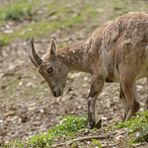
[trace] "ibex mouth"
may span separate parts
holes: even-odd
[[[54,89],[52,92],[52,93],[54,97],[58,97],[62,95],[63,91],[60,89]]]

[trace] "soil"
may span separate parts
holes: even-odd
[[[30,48],[29,42],[17,40],[19,41],[15,41],[8,46],[0,47],[0,144],[5,143],[11,140],[19,138],[24,138],[35,134],[44,132],[57,123],[61,120],[63,116],[71,114],[78,115],[87,115],[87,97],[89,90],[90,86],[91,76],[88,74],[80,72],[76,72],[70,73],[68,78],[66,87],[63,95],[57,98],[53,97],[46,83],[37,72],[35,68],[31,63],[28,58],[25,48]],[[123,107],[119,99],[119,83],[109,83],[105,85],[103,92],[98,97],[96,104],[96,111],[97,119],[103,118],[102,128],[108,125],[114,125],[121,120],[123,112]],[[49,35],[50,38],[55,37],[59,43],[64,42],[68,44],[72,42],[80,40],[86,38],[93,29],[95,29],[96,23],[90,23],[89,27],[85,28],[84,29],[85,23],[81,26],[79,25],[63,30],[59,30],[56,32]],[[146,100],[146,81],[147,80],[143,79],[137,82],[137,86],[139,98],[139,102],[141,103],[141,110],[143,109],[145,98]],[[35,38],[35,45],[40,55],[45,52],[49,44],[49,38]],[[124,144],[118,135],[117,138],[113,142],[118,148]],[[106,18],[102,17],[102,23]]]

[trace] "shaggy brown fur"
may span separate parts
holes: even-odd
[[[97,97],[101,92],[103,88],[105,82],[120,82],[120,97],[123,103],[125,110],[124,116],[124,120],[127,120],[137,112],[139,108],[139,104],[137,101],[136,88],[135,84],[136,80],[144,77],[148,77],[148,14],[144,13],[129,13],[122,16],[113,21],[110,21],[102,26],[96,29],[88,39],[65,48],[57,50],[55,41],[53,39],[51,45],[46,54],[40,60],[34,51],[34,46],[32,46],[32,53],[31,60],[38,69],[39,73],[43,76],[48,83],[54,96],[57,97],[61,95],[65,86],[67,78],[68,72],[72,70],[76,70],[88,72],[92,74],[92,78],[91,87],[88,99],[88,128],[93,128],[95,125],[95,104]]]

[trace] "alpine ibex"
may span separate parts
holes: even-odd
[[[58,49],[55,40],[52,40],[49,48],[46,54],[44,54],[41,59],[35,51],[33,40],[31,43],[32,47],[32,54],[29,56],[33,64],[37,67],[38,71],[44,78],[47,82],[52,92],[55,97],[61,96],[66,83],[68,72],[73,70],[77,70],[86,72],[91,73],[92,77],[90,92],[88,98],[88,128],[93,128],[95,125],[95,104],[97,97],[101,92],[105,82],[120,82],[120,99],[122,100],[125,111],[124,114],[124,120],[127,120],[137,112],[140,106],[137,100],[136,92],[136,88],[135,84],[136,80],[144,77],[148,78],[148,14],[144,13],[134,12],[136,13],[129,13],[125,15],[119,17],[113,21],[110,21],[102,26],[97,28],[91,35],[89,38],[84,41],[79,42],[70,46],[66,48]]]

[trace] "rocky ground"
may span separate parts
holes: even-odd
[[[29,60],[25,48],[31,49],[28,41],[22,40],[15,40],[8,45],[0,47],[0,144],[1,144],[14,139],[21,138],[39,133],[41,133],[45,131],[60,121],[63,116],[71,114],[80,115],[87,115],[87,96],[89,91],[90,85],[91,76],[85,73],[77,72],[70,73],[68,78],[67,85],[65,89],[64,93],[61,97],[55,98],[52,95],[45,81],[39,75],[34,67]],[[98,22],[99,25],[104,22],[112,18],[114,12],[122,10],[124,14],[124,9],[119,6],[115,7],[114,4],[109,11],[110,13],[105,12],[107,11],[99,12],[103,10],[98,8],[99,17],[94,19],[95,21],[91,18],[84,22],[64,29],[59,29],[49,34],[45,37],[39,37],[35,38],[35,45],[40,55],[44,53],[46,50],[52,37],[56,38],[59,44],[64,43],[65,45],[72,42],[86,38],[96,27]],[[121,103],[119,99],[119,83],[114,83],[112,84],[105,84],[104,90],[98,98],[96,104],[96,111],[97,119],[102,118],[103,122],[101,127],[105,127],[108,125],[113,125],[120,121],[122,116],[123,108]],[[139,100],[141,103],[142,111],[146,94],[146,81],[147,80],[143,79],[137,82],[137,87],[139,96]],[[21,22],[8,21],[6,26],[1,26],[1,33],[15,29],[20,26],[24,23],[29,23],[25,21]],[[121,136],[120,132],[118,130],[113,142],[112,140],[109,147],[124,147],[124,137]],[[144,0],[137,3],[145,7],[148,1]],[[86,0],[85,3],[89,3]],[[130,2],[129,4],[133,6]],[[110,142],[106,140],[108,143]]]

